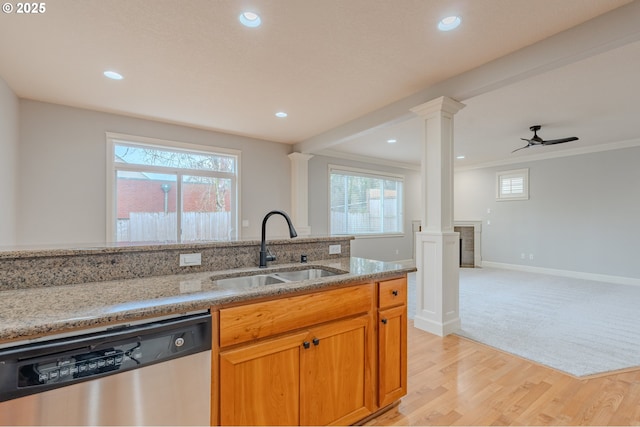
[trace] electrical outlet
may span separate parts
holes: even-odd
[[[396,249],[395,252],[396,255],[400,254],[399,253],[399,249]]]
[[[526,258],[526,254],[525,253],[521,253],[521,257],[520,255],[521,259],[525,260],[524,259]]]
[[[190,254],[180,254],[180,266],[196,266],[201,265],[201,253],[194,253]]]
[[[529,260],[533,260],[534,258],[534,254],[529,254]]]
[[[339,244],[335,245],[329,245],[329,254],[340,254],[341,252],[341,245]]]

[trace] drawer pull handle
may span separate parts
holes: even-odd
[[[312,341],[315,346],[318,346],[320,342],[320,340],[318,338],[314,338]]]
[[[394,296],[398,296],[399,292],[398,290],[393,290],[392,293]]]
[[[310,347],[310,343],[308,341],[304,341],[303,343],[303,347],[306,349],[309,349]]]
[[[388,321],[388,319],[384,318],[381,320],[382,323],[386,325]]]

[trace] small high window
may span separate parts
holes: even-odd
[[[514,170],[498,172],[496,176],[496,198],[498,201],[513,200],[529,200],[529,169],[520,169],[518,170]]]

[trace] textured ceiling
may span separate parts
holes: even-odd
[[[534,43],[625,4],[629,0],[321,0],[255,0],[251,2],[232,0],[58,0],[46,3],[47,11],[40,15],[0,14],[0,75],[19,97],[166,121],[286,143],[303,141],[428,87]],[[244,6],[260,14],[264,25],[255,29],[243,28],[236,19]],[[438,19],[454,13],[462,16],[462,27],[446,34],[435,30]],[[508,123],[509,131],[525,138],[529,122]],[[105,79],[101,73],[110,68],[126,76],[118,82]],[[286,120],[273,117],[280,110],[290,113]]]

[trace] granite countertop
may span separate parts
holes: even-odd
[[[63,244],[10,246],[0,247],[0,259],[39,258],[53,256],[70,256],[99,254],[110,254],[140,252],[146,252],[160,250],[164,251],[174,249],[183,251],[190,250],[202,250],[207,248],[228,247],[257,246],[261,245],[261,240],[251,239],[217,241],[201,241],[182,243],[160,243],[156,244],[128,242],[85,244]],[[323,242],[328,242],[346,240],[352,240],[353,236],[307,236],[298,238],[294,241],[289,238],[269,238],[269,245],[280,244],[287,244]]]
[[[99,327],[106,324],[124,322],[144,318],[189,312],[246,301],[258,298],[290,294],[345,284],[357,280],[378,279],[417,270],[413,263],[384,262],[354,257],[349,257],[299,264],[278,264],[266,269],[250,268],[161,276],[26,289],[0,291],[0,342],[20,341],[76,329]],[[317,279],[262,286],[246,289],[234,289],[218,286],[216,280],[233,276],[314,267],[319,266],[346,273]]]

